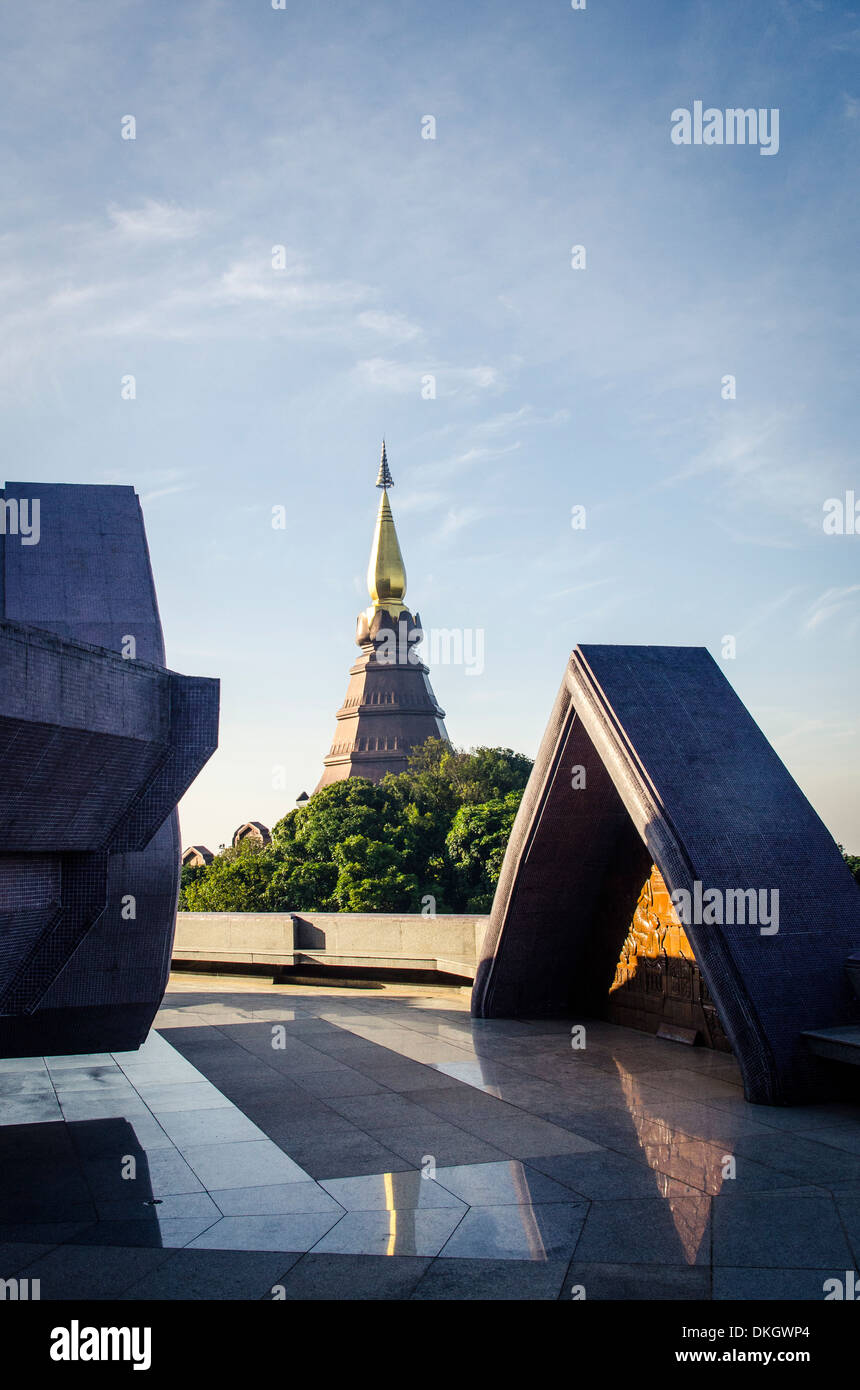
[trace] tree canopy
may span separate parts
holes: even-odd
[[[273,828],[271,843],[263,847],[249,840],[223,850],[209,865],[182,868],[180,908],[195,911],[272,912],[295,911],[489,911],[511,829],[533,763],[511,749],[479,747],[468,752],[454,749],[442,740],[431,739],[414,752],[405,773],[386,776],[378,785],[357,777],[337,782],[315,793],[302,808],[289,811]],[[860,858],[838,846],[856,881],[860,884]]]
[[[412,755],[406,772],[388,775],[378,784],[355,777],[321,788],[301,809],[291,810],[273,827],[271,844],[261,847],[248,841],[222,851],[209,865],[183,869],[180,907],[194,911],[419,911],[431,905],[434,911],[489,911],[510,830],[532,766],[530,759],[509,749],[480,747],[470,751],[456,750],[442,740],[430,739]]]
[[[860,886],[860,856],[851,854],[845,851],[843,846],[839,843],[839,848],[848,867],[856,883]]]

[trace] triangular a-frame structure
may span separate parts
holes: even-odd
[[[636,898],[654,863],[677,901],[687,937],[743,1074],[747,1099],[766,1105],[821,1098],[834,1076],[805,1046],[803,1030],[849,1023],[858,1015],[843,963],[860,945],[860,894],[832,837],[708,652],[702,648],[584,645],[573,651],[508,844],[473,993],[473,1013],[479,1017],[601,1016]]]

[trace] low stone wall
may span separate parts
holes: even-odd
[[[174,964],[187,967],[193,963],[275,967],[314,964],[359,968],[432,970],[473,979],[489,917],[472,914],[449,914],[427,917],[419,914],[353,913],[217,913],[179,912],[173,951]]]

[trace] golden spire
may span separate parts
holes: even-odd
[[[386,489],[393,486],[393,480],[391,476],[387,460],[385,440],[383,438],[382,445],[382,452],[376,487]]]
[[[394,485],[387,462],[385,442],[383,440],[381,461],[376,486],[382,490],[367,574],[367,584],[372,603],[367,612],[368,620],[379,610],[385,610],[394,618],[406,610],[403,600],[406,592],[406,573],[386,489]]]

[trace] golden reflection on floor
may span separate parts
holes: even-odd
[[[694,1264],[707,1228],[711,1196],[719,1193],[723,1180],[723,1154],[729,1155],[730,1150],[713,1141],[708,1142],[683,1134],[659,1115],[659,1101],[645,1100],[636,1078],[615,1058],[627,1106],[648,1164],[654,1172],[658,1191],[667,1202],[688,1263]],[[691,1195],[689,1188],[697,1189]]]
[[[384,1178],[384,1187],[386,1207],[389,1217],[389,1236],[386,1254],[390,1256],[397,1253],[397,1212],[395,1204],[393,1185],[393,1177],[392,1173],[385,1173]]]
[[[534,1260],[547,1258],[545,1247],[531,1204],[532,1200],[523,1164],[517,1160],[513,1160],[509,1165],[513,1186],[520,1199],[519,1212],[525,1238],[529,1252],[529,1258]]]

